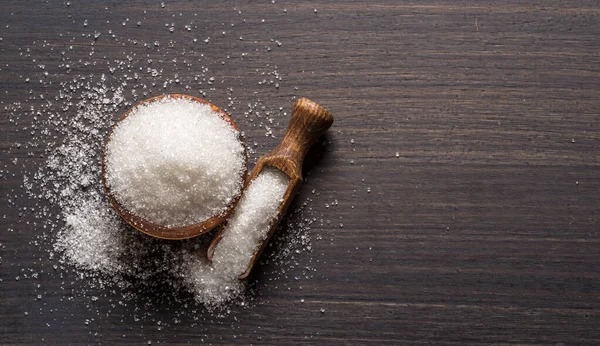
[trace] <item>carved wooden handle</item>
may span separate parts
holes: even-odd
[[[305,156],[312,144],[330,128],[333,122],[333,115],[326,109],[314,102],[306,98],[301,98],[296,101],[287,131],[282,141],[276,149],[261,158],[268,165],[274,166],[284,171],[292,180],[301,179],[302,169],[302,164]]]

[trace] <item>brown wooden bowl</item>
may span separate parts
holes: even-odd
[[[111,128],[108,136],[105,142],[102,157],[101,167],[102,171],[102,181],[109,200],[112,206],[119,215],[129,224],[136,229],[144,233],[161,239],[180,240],[195,237],[208,232],[228,218],[230,214],[237,204],[241,196],[241,191],[231,202],[224,213],[213,216],[201,223],[174,228],[169,228],[157,225],[141,217],[130,212],[121,205],[112,194],[106,182],[105,169],[105,152],[111,136],[116,126],[134,109],[141,105],[159,100],[166,97],[177,98],[183,98],[209,105],[213,111],[220,114],[238,133],[238,138],[244,147],[245,167],[241,179],[245,181],[248,169],[248,159],[246,145],[235,123],[224,111],[207,101],[200,98],[182,94],[169,94],[154,97],[141,101],[122,115],[116,123]]]

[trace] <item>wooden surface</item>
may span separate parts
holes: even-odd
[[[600,335],[600,11],[598,1],[313,1],[166,1],[163,9],[157,1],[56,2],[4,0],[0,14],[0,120],[3,176],[0,211],[0,344],[196,344],[200,343],[309,344],[599,344]],[[153,59],[155,67],[162,62],[165,75],[198,73],[205,63],[191,63],[188,69],[181,68],[181,60],[197,61],[200,52],[211,62],[205,65],[219,81],[206,90],[209,100],[221,108],[233,101],[228,113],[246,133],[248,143],[259,142],[255,157],[273,149],[285,131],[287,119],[272,125],[276,138],[266,138],[264,128],[248,127],[243,114],[246,104],[259,99],[270,107],[291,110],[294,96],[311,98],[335,114],[335,123],[307,171],[309,175],[297,200],[311,198],[310,207],[326,221],[311,228],[313,253],[297,255],[298,264],[276,279],[269,273],[277,269],[275,265],[262,265],[253,279],[258,291],[253,305],[218,320],[202,313],[181,317],[181,323],[161,327],[157,321],[173,321],[172,307],[157,308],[152,318],[138,320],[136,301],[121,306],[119,290],[85,286],[84,297],[70,294],[75,277],[52,275],[52,263],[44,249],[50,246],[36,240],[32,216],[8,202],[29,206],[21,190],[23,167],[11,164],[14,157],[43,156],[43,147],[17,150],[12,143],[29,141],[29,133],[9,122],[5,106],[27,100],[35,86],[24,78],[39,73],[38,62],[64,81],[72,78],[61,65],[61,49],[75,62],[79,58],[99,63],[86,74],[108,73],[109,61]],[[153,94],[183,92],[203,97],[174,82],[165,89],[155,87]],[[258,84],[274,70],[283,77],[280,88]],[[136,45],[126,39],[162,43],[159,50]],[[94,46],[95,56],[89,57],[94,31],[103,32]],[[59,83],[44,88],[46,95],[57,94]],[[311,266],[310,279],[303,279],[303,266]],[[198,27],[188,33],[183,26],[191,21]],[[92,304],[88,296],[97,294],[103,297]],[[176,23],[172,34],[164,23]],[[38,280],[23,278],[39,272]],[[45,45],[56,47],[52,54]]]

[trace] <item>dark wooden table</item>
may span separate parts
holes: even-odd
[[[164,9],[158,1],[43,1],[4,1],[0,13],[0,111],[2,188],[0,198],[0,344],[185,344],[190,343],[293,344],[599,344],[600,338],[600,14],[599,1],[313,1],[165,1]],[[114,288],[86,287],[83,295],[73,295],[73,287],[84,284],[71,273],[53,274],[46,244],[27,209],[34,207],[21,190],[23,172],[43,163],[44,147],[18,148],[13,143],[31,140],[25,117],[18,126],[9,120],[8,107],[17,103],[36,105],[31,98],[40,88],[25,78],[38,75],[43,62],[58,82],[44,87],[43,93],[52,97],[76,74],[61,67],[61,50],[71,61],[96,62],[95,67],[76,66],[87,75],[109,74],[110,62],[153,59],[153,68],[161,67],[166,80],[178,74],[183,82],[155,88],[151,93],[183,92],[199,96],[199,88],[185,89],[188,77],[207,67],[217,82],[204,89],[212,103],[225,106],[245,132],[249,143],[258,142],[253,159],[274,147],[285,130],[287,119],[272,125],[276,138],[265,137],[265,130],[244,120],[245,105],[258,99],[269,107],[290,110],[294,97],[309,97],[331,110],[336,120],[323,145],[315,152],[298,202],[311,198],[309,206],[326,221],[311,226],[313,252],[298,255],[294,268],[269,264],[260,267],[252,282],[258,286],[253,305],[219,319],[203,312],[186,314],[174,325],[171,307],[157,308],[149,318],[135,318],[141,307],[131,300],[120,306],[120,292]],[[275,71],[282,77],[279,88],[259,83]],[[309,279],[296,280],[307,264],[312,268]],[[268,274],[286,268],[286,276]],[[102,298],[93,302],[88,297],[96,293]]]

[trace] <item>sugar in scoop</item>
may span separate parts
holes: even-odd
[[[223,261],[223,253],[229,252],[234,255],[230,267],[235,267],[240,279],[247,278],[275,231],[279,219],[286,212],[302,182],[302,168],[304,159],[309,149],[315,141],[327,131],[333,122],[333,115],[327,110],[309,99],[301,98],[295,103],[289,125],[285,135],[279,146],[269,153],[259,158],[248,179],[249,184],[240,203],[233,212],[233,216],[226,226],[222,228],[212,241],[207,252],[208,259]]]
[[[237,128],[223,111],[203,100],[181,95],[172,95],[147,100],[135,107],[116,124],[107,142],[103,159],[104,181],[112,204],[125,220],[141,231],[163,238],[179,239],[197,235],[208,231],[224,219],[240,196],[246,172],[247,161],[245,147]]]
[[[213,262],[230,262],[226,266],[234,271],[238,275],[245,270],[249,259],[256,250],[258,244],[266,237],[269,226],[278,215],[278,211],[286,191],[290,183],[289,177],[279,170],[268,166],[253,180],[245,190],[243,196],[228,220],[222,238],[213,255]]]
[[[212,265],[208,265],[200,259],[196,258],[185,265],[185,273],[184,280],[196,294],[196,299],[207,304],[219,303],[239,294],[243,290],[243,286],[238,280],[238,276],[245,271],[250,260],[260,244],[264,241],[272,224],[280,215],[279,209],[286,191],[290,184],[290,178],[279,170],[268,166],[263,172],[250,182],[244,191],[242,197],[220,233],[222,237],[214,249],[212,257]]]

